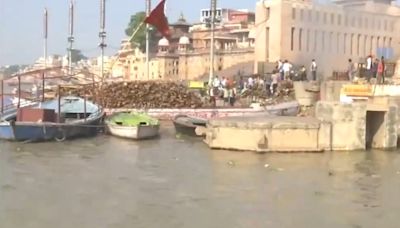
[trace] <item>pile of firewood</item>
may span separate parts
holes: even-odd
[[[242,93],[241,97],[245,98],[249,97],[250,98],[255,98],[258,100],[268,99],[273,97],[276,99],[280,99],[289,100],[294,97],[294,93],[293,84],[291,81],[284,81],[280,82],[277,88],[277,93],[273,96],[271,96],[265,87],[266,86],[256,86],[255,88],[249,89],[248,89]]]
[[[83,96],[86,92],[86,96],[92,98],[106,108],[137,108],[141,109],[156,108],[198,108],[203,106],[203,104],[200,97],[189,91],[185,86],[170,82],[162,82],[146,81],[144,82],[136,81],[130,82],[122,82],[107,84],[105,84],[99,88],[94,89],[90,86],[77,88],[69,88],[67,87],[62,89],[61,93],[65,95],[76,95]]]

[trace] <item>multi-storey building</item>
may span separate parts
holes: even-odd
[[[387,4],[388,0],[384,2],[364,1],[362,5],[316,4],[309,1],[293,0],[276,0],[272,1],[259,1],[256,6],[256,25],[255,52],[255,72],[263,72],[265,63],[286,59],[296,64],[302,64],[307,65],[315,58],[319,66],[319,71],[322,76],[330,76],[333,70],[343,71],[346,67],[350,58],[355,62],[364,61],[365,57],[370,54],[376,57],[397,58],[400,50],[399,41],[400,35],[399,31],[400,25],[400,8],[392,4]],[[346,0],[347,4],[352,1]]]

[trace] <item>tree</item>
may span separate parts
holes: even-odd
[[[129,37],[130,37],[140,24],[144,21],[146,17],[146,13],[144,12],[139,12],[131,16],[130,21],[126,30],[125,29],[125,34]],[[143,24],[139,30],[136,34],[132,41],[132,44],[138,44],[140,49],[144,52],[146,51],[146,24]],[[149,31],[150,37],[150,47],[151,47],[157,44],[157,40],[156,31],[157,30],[150,27]]]
[[[84,60],[88,58],[86,56],[82,54],[81,50],[77,49],[72,49],[71,53],[72,57],[71,55],[72,61],[74,63],[81,61],[79,60]]]

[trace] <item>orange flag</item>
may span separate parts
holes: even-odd
[[[165,4],[166,0],[161,0],[161,1],[154,9],[150,14],[145,20],[144,22],[148,24],[150,24],[156,27],[159,32],[165,37],[169,37],[170,36],[170,32],[168,22],[166,17],[164,13]]]

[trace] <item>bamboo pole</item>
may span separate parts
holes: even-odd
[[[58,108],[57,122],[60,123],[61,123],[61,87],[62,86],[58,85],[58,103],[57,110]]]
[[[5,112],[4,111],[4,81],[2,78],[1,83],[1,95],[2,99],[1,104],[1,113]]]
[[[17,108],[20,108],[21,92],[21,79],[19,75],[18,78],[18,103]]]

